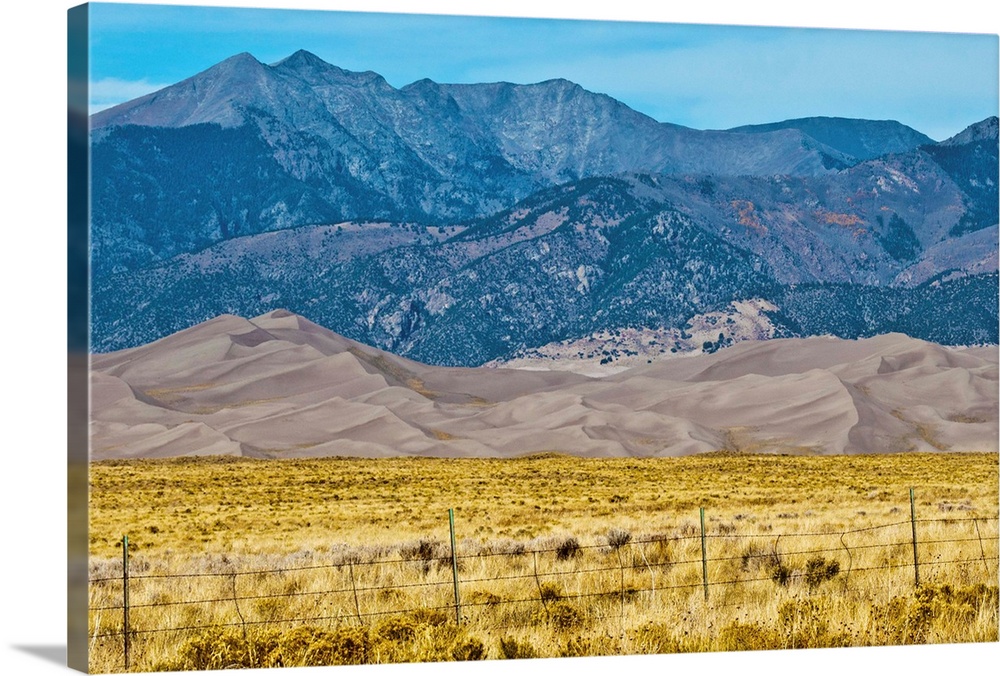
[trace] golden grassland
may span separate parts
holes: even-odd
[[[679,652],[997,640],[998,456],[991,454],[914,454],[835,457],[713,454],[680,459],[584,459],[550,455],[511,459],[343,459],[262,460],[218,458],[93,462],[90,474],[91,670],[109,672],[124,669],[122,558],[121,537],[129,535],[130,670],[146,670]],[[909,488],[915,489],[921,585],[915,585]],[[458,557],[452,561],[447,510],[454,509]],[[456,621],[453,562],[460,582],[460,623]],[[699,509],[705,509],[704,564]]]

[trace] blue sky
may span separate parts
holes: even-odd
[[[128,100],[191,76],[234,54],[248,51],[264,63],[273,63],[302,47],[347,70],[375,70],[397,87],[425,77],[440,82],[508,81],[527,84],[561,76],[615,98],[657,119],[706,130],[817,115],[900,120],[939,141],[998,111],[998,36],[904,31],[753,27],[568,19],[560,20],[208,7],[100,3],[91,5],[91,111]]]

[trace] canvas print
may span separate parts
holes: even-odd
[[[70,10],[70,383],[79,408],[71,408],[71,523],[70,662],[97,673],[493,660],[998,641],[998,37],[989,35],[94,3]]]

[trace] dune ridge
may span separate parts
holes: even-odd
[[[513,457],[545,451],[592,457],[673,456],[715,451],[814,454],[846,454],[924,451],[998,451],[998,351],[996,347],[951,348],[893,333],[855,341],[825,337],[743,342],[712,354],[661,361],[599,378],[563,371],[435,367],[408,360],[348,339],[287,311],[277,310],[249,320],[226,314],[141,347],[92,356],[91,456],[92,460],[222,454],[269,458],[347,456]]]

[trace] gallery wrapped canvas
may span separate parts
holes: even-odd
[[[998,40],[996,35],[258,8],[92,3],[69,10],[70,665],[98,673],[462,662],[600,657],[996,642],[998,629]]]

